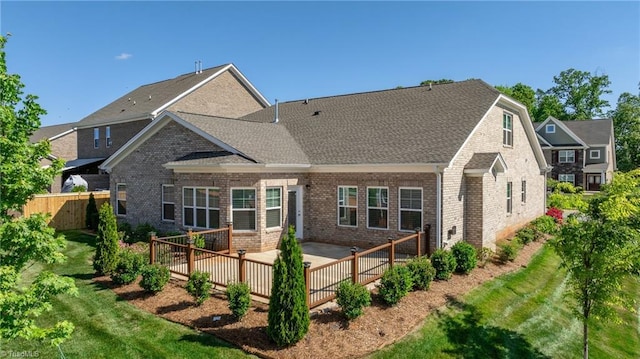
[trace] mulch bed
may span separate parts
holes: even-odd
[[[309,331],[305,338],[292,347],[279,348],[269,340],[266,334],[268,305],[254,301],[247,315],[238,323],[231,314],[224,292],[215,290],[211,298],[198,307],[184,288],[185,282],[172,279],[162,292],[154,296],[146,294],[137,283],[118,287],[113,285],[109,277],[96,277],[95,281],[112,289],[119,297],[144,310],[167,319],[219,337],[241,348],[245,351],[264,358],[329,358],[333,359],[361,357],[397,341],[420,327],[425,318],[434,310],[447,304],[449,300],[460,296],[481,284],[497,276],[525,267],[544,242],[532,242],[522,249],[515,261],[504,264],[488,262],[484,268],[476,268],[468,275],[454,275],[449,281],[433,282],[429,290],[412,292],[393,307],[386,307],[374,293],[372,306],[365,309],[365,314],[351,322],[346,321],[337,305],[313,312]]]

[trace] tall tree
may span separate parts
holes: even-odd
[[[618,169],[625,171],[640,168],[640,97],[627,92],[619,96],[616,108],[612,113],[616,143],[616,156]]]
[[[525,105],[532,121],[537,121],[533,118],[536,104],[536,94],[534,90],[529,86],[519,82],[512,86],[495,86],[499,91],[508,96],[509,96]]]
[[[50,145],[47,140],[34,144],[30,144],[29,137],[40,125],[39,117],[46,112],[36,103],[37,97],[32,95],[23,96],[23,87],[18,74],[7,74],[5,51],[6,38],[0,35],[0,306],[0,338],[15,338],[20,337],[30,340],[44,340],[55,346],[69,338],[74,328],[69,321],[61,321],[50,327],[39,327],[35,320],[43,313],[52,309],[51,298],[56,295],[64,293],[75,295],[77,291],[73,279],[59,276],[47,271],[40,272],[30,284],[21,283],[21,274],[32,262],[61,263],[65,258],[61,251],[64,247],[64,238],[55,234],[55,230],[46,226],[47,215],[35,214],[28,217],[13,218],[11,212],[21,210],[23,205],[35,194],[43,192],[53,181],[54,177],[63,165],[57,160],[48,168],[41,167],[39,161],[50,153]]]
[[[536,90],[536,102],[534,111],[534,115],[535,121],[543,121],[551,116],[555,118],[560,119],[565,118],[565,112],[562,104],[556,96],[548,94],[541,90]]]
[[[603,116],[605,115],[605,109],[609,106],[609,102],[603,99],[602,96],[612,92],[609,89],[610,81],[607,75],[595,75],[588,72],[577,70],[572,68],[561,72],[558,76],[552,77],[555,85],[548,90],[545,94],[555,96],[563,106],[563,113],[559,119],[564,120],[579,120],[590,119]]]

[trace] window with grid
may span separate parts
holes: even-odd
[[[512,115],[504,112],[503,117],[503,145],[508,146],[513,146],[513,126]]]
[[[220,205],[219,188],[211,187],[183,187],[183,224],[185,227],[208,228],[214,229],[220,227]]]
[[[563,182],[568,182],[574,184],[575,184],[575,175],[573,174],[559,174],[558,177],[558,181]]]
[[[512,182],[507,182],[506,195],[506,199],[507,201],[506,205],[507,209],[507,213],[512,213]]]
[[[357,210],[358,206],[357,195],[357,187],[343,186],[338,186],[338,225],[343,226],[357,227]]]
[[[282,191],[281,187],[266,187],[266,227],[269,228],[282,227],[282,199],[281,195]]]
[[[116,185],[116,205],[117,209],[116,210],[116,214],[122,216],[126,215],[127,211],[126,200],[126,184],[121,183]]]
[[[399,188],[399,229],[402,231],[413,231],[417,228],[422,228],[422,215],[423,211],[422,204],[423,204],[422,197],[422,188]]]
[[[174,185],[162,184],[162,221],[175,221],[175,202]]]
[[[231,190],[233,227],[238,230],[249,230],[256,231],[256,190],[252,188],[237,188]]]
[[[105,132],[106,136],[106,146],[107,148],[111,147],[112,143],[111,136],[110,126],[106,126]]]
[[[95,149],[99,148],[99,128],[94,128],[93,131],[94,147]]]
[[[575,150],[563,150],[559,151],[559,163],[574,163],[575,161]]]
[[[368,228],[383,229],[388,229],[388,188],[384,187],[369,187],[367,190],[367,214]]]

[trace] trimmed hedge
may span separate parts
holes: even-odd
[[[456,263],[455,271],[458,273],[468,274],[477,266],[477,262],[476,249],[471,244],[464,242],[458,242],[451,247],[451,253],[455,259]]]
[[[423,256],[421,257],[415,258],[407,262],[407,267],[412,274],[413,284],[412,290],[428,290],[432,281],[435,277],[436,273],[435,269],[428,258]]]
[[[142,269],[142,279],[139,284],[146,292],[155,293],[161,292],[170,279],[170,272],[168,268],[156,263],[157,264],[147,265]]]
[[[457,265],[455,257],[450,252],[442,249],[438,249],[432,254],[430,259],[432,264],[436,271],[435,278],[439,280],[449,280],[454,270],[456,269]]]
[[[365,286],[359,283],[353,283],[349,281],[342,281],[340,284],[336,294],[336,300],[342,309],[343,314],[347,317],[348,320],[352,320],[360,316],[364,313],[363,307],[371,306],[371,297],[370,293]]]
[[[226,295],[229,303],[228,304],[229,308],[233,314],[238,320],[244,317],[248,311],[251,303],[250,288],[247,283],[239,282],[231,283],[227,285]]]
[[[111,278],[115,284],[129,284],[136,280],[145,265],[144,257],[140,254],[134,252],[130,249],[124,249],[119,251],[117,259],[117,264],[114,270],[111,274]]]
[[[384,302],[389,305],[394,305],[398,303],[400,299],[407,295],[413,286],[412,279],[412,274],[406,266],[393,266],[385,271],[381,279],[381,283],[378,287],[379,293]]]
[[[198,306],[200,305],[210,297],[211,293],[212,285],[209,281],[210,276],[209,273],[200,271],[194,271],[190,276],[185,288],[188,293],[192,295]]]

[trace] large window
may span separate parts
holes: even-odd
[[[575,150],[560,150],[559,153],[559,163],[574,163],[575,161]]]
[[[369,187],[367,190],[367,204],[368,228],[384,229],[388,229],[388,188],[384,187]]]
[[[399,188],[399,229],[402,231],[413,231],[418,228],[422,228],[422,215],[423,211],[422,206],[423,203],[422,198],[422,188]]]
[[[99,148],[99,128],[94,128],[93,131],[93,135],[94,147],[95,149]]]
[[[339,186],[338,189],[338,225],[342,226],[346,226],[357,227],[357,211],[358,207],[357,194],[357,187]]]
[[[513,122],[512,115],[504,112],[503,117],[503,145],[508,146],[512,146],[513,144]]]
[[[558,181],[563,182],[568,182],[574,184],[575,184],[575,175],[573,174],[559,174],[558,177]]]
[[[506,194],[506,198],[507,202],[506,203],[507,213],[512,213],[512,182],[507,182]]]
[[[175,202],[174,185],[168,185],[162,184],[162,221],[175,221]]]
[[[111,136],[110,126],[107,126],[105,130],[106,136],[106,146],[107,148],[111,147],[112,143]]]
[[[122,216],[126,215],[127,211],[126,204],[126,184],[116,184],[116,214]]]
[[[187,227],[208,228],[220,228],[220,203],[219,188],[207,187],[183,187],[183,225]]]
[[[266,192],[266,228],[282,227],[282,197],[281,195],[282,191],[281,187],[267,187]]]
[[[237,188],[231,190],[232,204],[233,228],[239,230],[256,230],[256,190],[252,188]]]
[[[521,183],[521,201],[522,203],[526,203],[526,196],[527,192],[526,183],[527,185],[526,180],[522,180]]]

